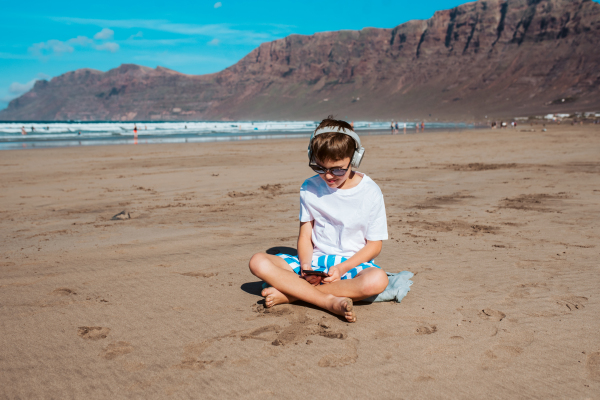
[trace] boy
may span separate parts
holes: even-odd
[[[358,136],[347,122],[336,120],[331,116],[321,122],[313,134],[309,146],[309,166],[318,174],[304,181],[300,193],[300,230],[297,245],[298,257],[284,254],[273,255],[258,253],[251,258],[249,266],[252,273],[272,286],[262,291],[266,307],[302,300],[345,317],[348,322],[356,322],[356,317],[353,308],[353,300],[358,301],[383,292],[388,284],[387,274],[372,261],[381,252],[382,240],[388,240],[386,216],[382,193],[377,184],[364,174],[351,169],[359,166],[364,152]],[[320,272],[323,276],[313,275]]]

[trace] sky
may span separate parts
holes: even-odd
[[[0,109],[5,108],[10,100],[28,91],[37,79],[49,79],[75,69],[88,68],[106,71],[128,62],[154,68],[158,65],[188,74],[203,74],[216,72],[234,64],[260,44],[295,34],[311,35],[317,32],[343,30],[359,30],[366,27],[391,28],[409,20],[430,18],[436,10],[448,9],[467,2],[463,0],[432,0],[428,1],[402,0],[312,0],[294,1],[252,0],[193,1],[189,2],[108,0],[101,2],[89,1],[59,1],[53,2],[33,0],[29,1],[2,1],[0,18]]]

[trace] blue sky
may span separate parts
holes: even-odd
[[[202,74],[216,72],[232,65],[261,43],[285,37],[290,34],[312,34],[317,32],[347,29],[357,30],[366,27],[391,28],[409,20],[430,18],[436,10],[451,8],[467,1],[461,0],[437,0],[424,2],[400,0],[340,1],[312,0],[296,1],[248,0],[196,1],[184,2],[109,0],[101,2],[69,1],[13,1],[3,1],[0,19],[0,109],[5,108],[10,100],[29,90],[36,79],[46,79],[80,68],[90,68],[105,71],[125,63],[134,63],[151,67],[162,66],[190,74]]]

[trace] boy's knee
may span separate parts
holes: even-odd
[[[265,261],[269,261],[268,260],[265,253],[255,253],[251,258],[249,262],[249,267],[252,273],[255,275],[259,274],[265,263]]]
[[[382,269],[376,269],[365,277],[368,278],[365,280],[363,289],[366,295],[375,295],[380,293],[384,291],[387,286],[389,281],[387,275]]]

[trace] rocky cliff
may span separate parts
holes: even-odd
[[[351,119],[400,118],[480,119],[485,115],[525,115],[557,112],[600,111],[600,4],[588,0],[481,0],[437,13],[429,20],[408,22],[391,29],[366,28],[362,30],[319,33],[311,36],[295,35],[261,45],[233,66],[215,74],[197,76],[185,75],[160,67],[155,69],[134,65],[123,65],[106,73],[88,69],[73,71],[47,81],[38,81],[31,91],[14,100],[0,114],[0,120],[152,120],[285,119],[319,119],[330,113]]]

